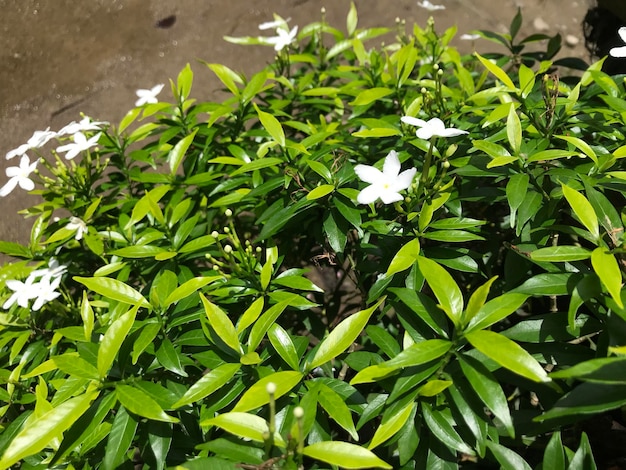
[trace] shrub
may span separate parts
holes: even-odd
[[[4,313],[0,314],[1,400],[0,469],[21,461],[22,468],[203,468],[442,468],[499,465],[505,468],[592,468],[595,464],[587,436],[580,432],[564,446],[561,431],[575,432],[583,419],[626,404],[626,297],[622,288],[624,225],[624,84],[594,64],[580,75],[560,76],[554,59],[561,38],[550,38],[547,52],[527,52],[526,45],[548,37],[516,38],[523,17],[516,15],[509,34],[479,33],[508,47],[509,54],[462,55],[449,44],[456,30],[437,33],[432,22],[407,34],[400,22],[395,43],[367,49],[364,42],[390,32],[388,28],[358,29],[356,8],[350,8],[346,34],[321,20],[296,30],[276,16],[277,38],[226,38],[237,43],[274,45],[277,60],[249,78],[219,64],[206,64],[230,94],[223,102],[200,102],[191,97],[193,71],[188,65],[171,84],[172,102],[156,100],[160,87],[142,93],[142,100],[117,126],[84,118],[60,131],[39,133],[8,157],[41,150],[51,140],[64,144],[42,159],[32,178],[43,201],[24,212],[35,219],[29,244],[0,243],[1,251],[17,259],[0,268]],[[1,192],[35,187],[30,177],[35,165],[25,156]]]

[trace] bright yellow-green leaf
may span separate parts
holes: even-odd
[[[167,297],[163,303],[164,307],[168,307],[172,304],[177,302],[185,298],[199,290],[201,288],[209,284],[218,280],[224,279],[223,276],[205,276],[203,277],[198,277],[190,279],[173,290]]]
[[[150,303],[136,290],[124,283],[115,279],[103,277],[89,278],[74,276],[74,280],[84,285],[89,289],[109,299],[124,303],[133,305],[137,305],[151,309]]]
[[[178,408],[195,402],[203,399],[218,390],[228,382],[239,370],[242,365],[234,363],[227,363],[217,367],[201,377],[196,383],[192,385],[178,401],[172,405],[172,408]]]
[[[300,372],[296,371],[279,371],[266,376],[261,379],[253,385],[244,393],[239,401],[232,410],[236,412],[246,412],[260,407],[270,402],[270,397],[267,391],[267,387],[268,383],[272,383],[277,387],[274,395],[276,399],[287,393],[301,381],[304,375]]]
[[[498,276],[494,276],[485,283],[475,290],[469,300],[463,316],[464,323],[468,323],[475,315],[484,304],[488,296],[491,286]]]
[[[200,297],[204,307],[210,325],[218,336],[226,345],[239,354],[241,354],[241,348],[237,332],[234,326],[226,314],[217,306],[208,301],[204,295],[200,292]]]
[[[110,325],[100,342],[97,359],[97,366],[99,377],[105,378],[123,342],[126,338],[134,322],[139,306],[137,305],[129,311],[122,315]]]
[[[475,55],[483,65],[488,70],[494,75],[507,87],[512,91],[517,90],[513,82],[503,69],[488,59],[483,57],[479,54],[475,52]]]
[[[303,453],[305,456],[347,469],[380,468],[389,469],[393,467],[382,460],[369,450],[357,445],[344,442],[327,441],[323,441],[305,447]]]
[[[240,412],[228,412],[209,419],[205,420],[200,423],[201,426],[217,426],[238,437],[250,439],[257,442],[264,442],[264,436],[269,434],[269,430],[267,421],[261,417],[252,414]],[[276,445],[285,449],[286,443],[280,434],[275,433],[273,440]]]
[[[439,380],[435,379],[427,382],[427,383],[420,387],[418,394],[420,396],[430,397],[435,396],[442,392],[454,383],[448,380]]]
[[[584,195],[564,184],[562,184],[562,190],[565,197],[571,207],[578,218],[596,240],[599,238],[599,225],[597,216],[591,204]]]
[[[307,200],[313,200],[321,198],[329,194],[335,190],[335,186],[330,184],[323,184],[318,186],[309,192],[306,196]]]
[[[249,326],[254,323],[261,313],[263,309],[264,305],[264,298],[259,296],[248,308],[239,319],[237,326],[237,332],[240,333],[244,330]]]
[[[88,299],[87,292],[83,290],[83,294],[80,313],[83,321],[83,325],[85,337],[86,341],[90,341],[94,325],[94,313],[92,309]]]
[[[258,115],[262,125],[265,129],[270,135],[280,146],[284,147],[286,142],[285,135],[283,128],[278,119],[271,114],[263,111],[259,109],[255,102],[253,103]]]
[[[413,265],[416,261],[420,251],[420,246],[419,239],[416,237],[400,248],[392,260],[385,275],[390,276],[398,272],[404,271]]]
[[[350,104],[354,106],[366,105],[380,99],[393,93],[392,89],[380,87],[375,88],[367,89],[360,92],[356,97]]]
[[[597,164],[598,164],[598,160],[597,156],[595,152],[586,142],[579,138],[574,136],[557,135],[553,137],[555,137],[566,141],[570,143],[576,147],[576,148],[582,152]]]
[[[496,157],[491,160],[486,166],[488,168],[493,168],[503,166],[518,160],[518,157],[514,156],[503,156],[499,157]]]
[[[404,425],[411,414],[415,406],[415,402],[411,401],[395,413],[387,416],[383,416],[382,422],[377,429],[370,443],[367,448],[371,450],[394,436]]]
[[[463,297],[460,289],[450,274],[441,266],[431,259],[420,256],[417,260],[421,271],[429,285],[439,302],[439,306],[453,322],[457,326],[459,326],[463,310]]]
[[[174,423],[180,422],[177,418],[171,416],[164,412],[160,405],[146,393],[139,389],[128,385],[116,384],[116,395],[122,405],[129,411],[143,417],[153,420]]]
[[[352,417],[351,412],[344,400],[340,395],[331,388],[323,383],[319,385],[318,402],[327,413],[329,417],[342,427],[346,431],[347,431],[354,440],[358,442],[359,438]]]
[[[596,273],[609,292],[610,295],[620,308],[624,307],[621,299],[622,279],[621,272],[617,260],[614,255],[606,251],[606,249],[602,247],[598,247],[591,253],[591,260],[593,268]]]
[[[508,115],[506,127],[508,140],[515,155],[519,155],[521,147],[522,137],[522,132],[521,123],[514,106],[511,104]]]

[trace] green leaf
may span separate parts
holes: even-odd
[[[368,338],[384,353],[390,358],[392,358],[400,353],[400,347],[397,341],[386,329],[376,325],[369,325],[365,330]]]
[[[376,88],[367,89],[360,92],[353,101],[348,104],[354,106],[358,106],[367,105],[393,93],[392,89],[380,87],[374,87]]]
[[[563,194],[576,215],[581,222],[593,236],[594,240],[598,240],[599,236],[599,227],[597,215],[589,201],[581,194],[577,191],[562,183]]]
[[[217,426],[239,437],[246,438],[258,442],[265,442],[264,436],[269,434],[269,430],[267,421],[261,417],[252,414],[241,412],[228,412],[200,422],[200,426]],[[280,447],[285,448],[286,445],[284,440],[280,434],[275,433],[274,438],[274,443]]]
[[[497,276],[494,276],[474,291],[469,300],[466,308],[464,314],[463,319],[466,324],[471,321],[481,308],[484,304],[487,298],[492,284],[497,278]]]
[[[516,111],[515,106],[511,103],[507,120],[506,127],[508,140],[511,147],[515,155],[519,155],[521,147],[522,139],[522,132],[521,123]]]
[[[487,448],[493,453],[500,465],[502,470],[532,470],[529,464],[518,454],[512,450],[502,445],[487,439],[486,444]],[[543,467],[547,469],[548,467]]]
[[[94,323],[94,313],[88,299],[87,292],[83,291],[80,313],[83,323],[85,338],[89,342],[91,339],[91,335],[93,331]]]
[[[352,136],[356,137],[369,138],[378,138],[394,136],[401,136],[402,132],[398,129],[386,128],[373,128],[371,129],[365,129],[357,131],[352,133]]]
[[[73,376],[97,381],[100,378],[98,370],[91,364],[81,357],[65,354],[66,355],[53,356],[51,359],[58,369],[69,375]]]
[[[263,111],[259,109],[255,102],[253,105],[257,112],[259,119],[262,125],[265,129],[270,135],[281,147],[285,147],[286,142],[285,135],[284,131],[280,123],[273,115]]]
[[[134,437],[139,422],[127,412],[122,405],[117,411],[108,437],[104,458],[102,462],[102,466],[104,470],[114,470],[123,462]]]
[[[193,81],[193,71],[192,71],[189,63],[187,63],[185,67],[179,72],[177,79],[177,91],[179,100],[182,104],[189,96]]]
[[[313,200],[321,198],[329,194],[335,190],[335,186],[331,184],[323,184],[318,186],[309,192],[306,196],[307,200]]]
[[[264,297],[258,297],[248,308],[245,312],[241,315],[237,324],[237,332],[240,333],[257,320],[263,309],[264,305]]]
[[[270,342],[279,355],[293,370],[298,371],[299,369],[299,356],[291,338],[287,332],[279,325],[275,322],[269,329],[267,333]]]
[[[596,165],[598,164],[598,159],[596,154],[592,148],[586,142],[579,138],[574,136],[558,135],[553,136],[555,137],[564,140],[573,145],[587,156],[592,160],[593,160]]]
[[[333,250],[338,253],[342,253],[347,242],[347,229],[340,226],[333,211],[328,211],[325,216],[323,223],[323,227],[329,243]],[[344,220],[341,217],[340,220]]]
[[[153,342],[157,335],[161,330],[160,324],[155,322],[156,323],[146,323],[141,330],[138,336],[133,343],[133,347],[131,359],[133,365],[136,363],[139,357],[148,346]]]
[[[419,238],[415,238],[400,248],[393,258],[386,272],[386,276],[390,276],[398,272],[404,271],[413,265],[417,260],[420,250]]]
[[[156,352],[156,359],[163,367],[183,377],[187,377],[188,375],[182,366],[179,355],[171,341],[167,338],[164,338]]]
[[[544,273],[532,277],[526,280],[522,285],[515,288],[513,292],[522,293],[532,295],[564,295],[568,294],[568,283],[572,277],[572,273]]]
[[[460,324],[463,310],[463,297],[460,289],[450,274],[436,262],[424,257],[420,256],[417,259],[420,270],[439,302],[439,306],[458,328]]]
[[[170,175],[175,175],[186,153],[194,139],[197,132],[196,128],[192,133],[188,135],[176,143],[176,144],[170,152],[167,158],[168,163],[170,168]]]
[[[517,210],[522,204],[526,196],[529,182],[529,176],[524,173],[522,174],[517,174],[512,176],[506,186],[506,195],[511,210],[510,223],[512,229],[515,225],[515,222]]]
[[[182,397],[172,405],[172,408],[179,408],[201,400],[218,390],[231,380],[240,369],[241,365],[234,363],[225,363],[213,369],[202,377],[188,389]]]
[[[463,373],[469,382],[473,390],[480,399],[487,407],[502,423],[511,438],[515,438],[515,429],[512,420],[506,396],[499,383],[485,366],[472,357],[465,355],[459,355],[459,362]]]
[[[578,421],[581,415],[596,414],[615,409],[625,405],[626,403],[626,385],[596,383],[588,382],[577,386],[570,392],[558,400],[552,408],[542,415],[538,416],[535,420],[540,421],[565,417],[577,417]]]
[[[478,330],[465,334],[465,338],[478,350],[503,367],[517,374],[536,382],[549,382],[550,380],[546,372],[536,360],[526,351],[516,343],[510,340],[501,334],[485,330]]]
[[[303,454],[307,457],[348,469],[376,468],[391,469],[393,467],[376,456],[373,452],[358,445],[343,442],[323,441],[304,447]]]
[[[214,63],[212,64],[206,64],[217,76],[222,82],[234,95],[238,97],[240,96],[240,92],[236,84],[237,83],[243,84],[243,82],[238,74],[231,69],[226,66],[221,64]]]
[[[332,419],[346,431],[347,431],[354,440],[358,441],[359,437],[355,428],[351,413],[343,398],[328,386],[324,384],[320,384],[319,387],[318,402],[326,411],[331,419]]]
[[[566,465],[565,454],[560,431],[555,431],[552,435],[545,449],[542,464],[543,462],[543,468],[548,469],[565,469]]]
[[[354,2],[351,2],[349,11],[346,20],[346,25],[348,36],[352,36],[355,33],[358,22],[358,17],[357,10],[355,6]]]
[[[164,470],[166,467],[166,460],[172,441],[172,435],[173,427],[171,423],[166,423],[158,422],[156,423],[151,423],[148,432],[148,439],[151,449],[156,461],[156,470]]]
[[[466,329],[466,333],[475,330],[484,329],[502,320],[517,310],[528,298],[528,294],[518,293],[506,293],[491,300],[481,307],[469,323]]]
[[[23,459],[39,452],[49,445],[52,440],[61,437],[64,431],[68,429],[89,407],[92,401],[96,399],[99,392],[95,391],[83,394],[67,400],[56,407],[29,421],[28,425],[19,432],[11,442],[7,449],[0,459],[0,469],[6,469]]]
[[[531,259],[540,262],[567,262],[587,259],[591,257],[591,252],[587,249],[582,247],[561,245],[562,246],[552,246],[546,247],[530,252]]]
[[[609,358],[602,358],[592,359],[572,366],[566,369],[557,371],[550,374],[552,378],[567,379],[574,378],[579,380],[606,383],[620,383],[626,385],[626,357],[611,357]]]
[[[380,424],[367,448],[371,450],[396,435],[405,424],[412,412],[415,406],[415,402],[411,401],[394,413],[385,413]]]
[[[422,401],[422,411],[425,423],[435,437],[447,446],[458,451],[471,456],[475,455],[474,450],[465,443],[447,419],[443,416],[441,412],[432,409],[428,403]]]
[[[515,91],[516,88],[513,82],[503,69],[488,59],[483,57],[476,52],[474,54],[479,60],[487,70],[488,70],[493,74],[511,91]]]
[[[262,315],[255,321],[248,338],[248,352],[252,352],[258,347],[266,333],[280,315],[290,303],[298,297],[298,296],[294,294],[289,297],[272,306]]]
[[[376,304],[369,308],[352,315],[338,324],[332,332],[325,338],[321,342],[311,362],[307,365],[306,370],[311,370],[333,359],[346,350],[355,340],[365,327],[369,319],[373,313],[380,305],[384,300],[384,296]]]
[[[616,257],[611,253],[607,252],[605,248],[599,247],[594,249],[591,255],[591,262],[594,270],[602,282],[609,292],[610,295],[620,308],[625,308],[621,299],[622,281],[621,272]]]
[[[124,283],[115,279],[103,277],[99,277],[89,278],[74,276],[74,280],[84,285],[89,289],[109,299],[132,305],[137,305],[150,309],[151,305],[141,294],[131,287]]]
[[[203,287],[218,280],[222,280],[224,276],[207,276],[205,277],[198,277],[190,279],[173,290],[166,298],[163,303],[163,307],[166,308],[175,303],[176,303],[194,293]]]
[[[268,259],[261,269],[260,277],[261,289],[265,292],[270,283],[273,271],[273,263],[271,259]]]
[[[97,359],[97,365],[98,373],[101,378],[105,378],[123,342],[126,338],[130,330],[134,323],[139,306],[137,305],[129,311],[122,315],[110,325],[100,342]]]
[[[266,157],[250,161],[251,162],[246,163],[236,170],[229,175],[232,177],[241,174],[279,165],[284,162],[281,159],[272,157]],[[225,205],[222,201],[219,205],[216,200],[211,206]],[[243,197],[241,194],[237,200],[237,201]],[[237,196],[237,193],[232,193],[236,196]],[[232,195],[228,195],[227,197]]]
[[[147,394],[143,391],[137,388],[119,383],[116,386],[116,395],[121,404],[129,411],[137,415],[153,420],[174,423],[180,422],[177,418],[171,416],[165,413],[159,404]]]
[[[219,307],[208,301],[204,295],[200,293],[200,297],[204,307],[209,323],[219,338],[230,348],[239,354],[242,353],[241,347],[236,329],[226,314]]]
[[[239,401],[232,410],[234,412],[246,412],[260,407],[270,402],[270,396],[267,391],[267,386],[271,381],[276,387],[276,391],[274,395],[276,399],[287,393],[301,381],[305,375],[298,371],[281,371],[267,375],[246,390]]]

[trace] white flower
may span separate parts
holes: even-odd
[[[478,34],[462,34],[459,39],[464,40],[470,41],[474,41],[481,38],[482,37]]]
[[[69,230],[76,231],[75,240],[80,241],[84,234],[88,233],[88,228],[86,223],[81,219],[73,216],[69,218],[70,222],[64,227]]]
[[[39,283],[35,285],[36,299],[32,306],[32,311],[38,311],[44,304],[57,298],[61,294],[55,290],[59,287],[61,276],[53,278],[51,275],[46,275],[41,279]]]
[[[433,118],[428,121],[425,121],[414,117],[406,116],[402,116],[401,121],[407,124],[420,127],[416,132],[416,136],[421,139],[428,140],[434,137],[453,137],[468,133],[469,132],[453,128],[446,128],[442,120],[438,118]]]
[[[67,265],[60,265],[54,257],[50,258],[48,263],[48,267],[32,271],[29,276],[33,278],[49,276],[53,278],[62,277],[67,270]]]
[[[162,90],[165,84],[159,84],[149,89],[140,89],[136,90],[136,94],[139,98],[135,103],[136,108],[145,104],[156,103],[158,102],[157,96]]]
[[[38,294],[37,288],[37,284],[33,284],[34,279],[30,275],[25,282],[14,280],[6,280],[6,286],[14,292],[8,300],[3,305],[3,310],[8,310],[13,304],[17,303],[20,307],[27,308],[29,300],[36,298]]]
[[[9,151],[6,155],[7,160],[14,158],[16,156],[21,156],[25,154],[28,150],[42,147],[53,138],[57,137],[57,133],[49,130],[49,126],[46,130],[42,131],[35,131],[31,137],[26,143],[21,145],[15,149]]]
[[[446,6],[442,5],[436,5],[427,0],[423,0],[425,1],[418,1],[417,4],[420,7],[428,10],[429,11],[444,10]]]
[[[102,122],[92,121],[87,115],[79,122],[73,121],[62,128],[57,134],[58,136],[67,135],[72,135],[78,132],[92,131],[101,130],[103,125],[107,125],[109,122]]]
[[[611,56],[617,58],[622,58],[626,57],[626,46],[621,46],[619,47],[614,47],[610,49],[609,54]],[[626,42],[626,27],[623,26],[618,29],[618,33],[622,41]]]
[[[65,156],[66,160],[70,160],[74,158],[81,152],[89,149],[97,144],[101,134],[99,133],[89,139],[81,132],[76,132],[73,136],[74,143],[61,146],[57,148],[57,152],[67,152]]]
[[[282,28],[287,29],[287,22],[289,22],[291,18],[284,19],[278,16],[275,16],[276,19],[274,21],[266,22],[259,24],[258,28],[261,30],[274,29]]]
[[[279,36],[267,38],[264,40],[269,44],[274,46],[275,51],[280,51],[284,48],[288,46],[295,40],[298,30],[298,26],[296,26],[290,31],[280,28],[275,30],[278,35]]]
[[[0,197],[6,197],[18,185],[23,189],[27,191],[33,190],[35,186],[33,181],[29,177],[31,173],[36,169],[37,161],[30,163],[30,158],[26,155],[22,155],[19,166],[5,168],[6,175],[10,178],[6,184],[0,189]]]
[[[400,173],[401,165],[396,151],[392,150],[385,158],[382,172],[373,166],[363,165],[360,164],[355,167],[355,172],[360,179],[370,185],[361,191],[357,197],[357,201],[362,204],[374,203],[379,197],[385,205],[404,199],[399,193],[399,191],[406,189],[410,186],[416,173],[416,168],[411,168]]]

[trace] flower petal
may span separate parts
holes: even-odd
[[[379,197],[380,192],[380,188],[375,185],[370,185],[362,190],[357,197],[357,201],[361,204],[369,204],[375,202]]]
[[[365,182],[370,184],[378,182],[383,178],[383,173],[376,168],[372,166],[359,164],[354,169],[355,172],[360,179]]]
[[[623,47],[615,47],[610,49],[609,54],[611,56],[617,58],[622,58],[626,57],[626,46],[621,46]]]
[[[20,178],[18,182],[20,187],[25,190],[27,191],[31,191],[35,188],[35,184],[34,183],[31,179],[27,178]]]
[[[400,191],[398,190],[408,189],[412,183],[417,171],[416,168],[411,168],[406,170],[399,174],[394,185],[394,189]]]
[[[397,192],[389,190],[386,191],[383,191],[380,195],[381,200],[384,204],[388,204],[396,202],[401,201],[405,198]]]
[[[622,41],[626,42],[626,26],[623,26],[618,29],[618,33],[622,40]]]
[[[401,165],[396,151],[392,149],[385,158],[383,169],[383,173],[386,178],[391,179],[395,179],[398,175],[400,171]]]
[[[419,127],[423,127],[427,125],[426,121],[422,120],[421,119],[409,116],[403,116],[401,119],[402,122],[411,125]]]
[[[454,128],[446,128],[441,131],[438,135],[441,137],[453,137],[461,135],[468,134],[468,132],[466,131]]]
[[[421,139],[425,140],[429,140],[434,135],[430,127],[422,127],[416,131],[416,136]]]
[[[18,178],[14,177],[14,178],[9,179],[5,185],[1,188],[0,189],[0,197],[4,197],[11,193],[15,187],[16,187],[18,182]],[[8,286],[8,282],[7,280],[7,284]]]

